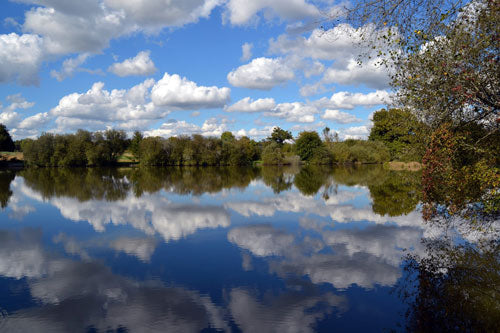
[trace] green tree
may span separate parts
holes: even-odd
[[[15,148],[14,143],[5,125],[4,125],[0,123],[0,151],[6,151],[13,152]]]
[[[235,141],[235,137],[231,132],[227,131],[226,131],[221,134],[221,140],[224,142],[233,142]]]
[[[139,131],[135,131],[133,136],[130,142],[130,147],[129,145],[130,150],[136,159],[139,159],[140,157],[140,144],[144,137],[142,133]]]
[[[373,114],[373,126],[370,131],[369,140],[383,142],[389,148],[391,155],[391,159],[405,160],[416,160],[420,161],[425,149],[425,142],[426,138],[424,130],[424,125],[410,112],[406,110],[392,108],[388,110],[382,109]]]
[[[278,143],[274,142],[272,142],[266,146],[262,153],[262,158],[263,164],[268,165],[283,165],[285,157]]]
[[[276,143],[281,147],[283,144],[285,140],[289,140],[293,139],[293,137],[290,131],[288,131],[284,130],[279,127],[275,127],[272,132],[270,137],[268,137],[268,140]]]
[[[119,130],[109,129],[104,132],[105,137],[109,148],[109,153],[110,155],[108,159],[110,163],[115,163],[120,155],[124,152],[127,146],[127,138],[126,134],[123,130]]]
[[[314,155],[316,149],[323,147],[323,143],[317,132],[313,131],[302,131],[296,140],[296,153],[300,156],[301,160],[308,161],[312,159]]]

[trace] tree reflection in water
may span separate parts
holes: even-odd
[[[305,196],[315,196],[319,191],[324,199],[336,192],[339,185],[356,185],[367,186],[373,201],[372,210],[380,215],[398,216],[412,212],[416,207],[420,199],[419,183],[420,173],[400,171],[388,171],[379,166],[367,166],[332,168],[323,166],[307,166],[302,168],[294,167],[265,167],[261,168],[243,167],[213,167],[123,168],[74,168],[70,169],[58,168],[25,169],[18,174],[24,178],[25,184],[46,198],[65,196],[75,198],[80,201],[98,200],[115,201],[124,199],[131,189],[137,198],[146,193],[154,193],[163,190],[183,195],[201,195],[205,193],[217,193],[225,189],[237,188],[244,189],[254,180],[260,179],[277,194],[291,189],[293,184]],[[0,172],[1,185],[7,189],[1,195],[8,196],[8,186],[14,178],[14,173],[10,172]],[[8,202],[2,198],[2,204]]]
[[[426,241],[426,256],[409,255],[405,265],[406,278],[399,288],[402,298],[409,302],[407,329],[411,331],[422,332],[446,332],[450,331],[473,332],[493,332],[498,330],[500,318],[500,244],[497,236],[496,240],[483,240],[475,244],[468,243],[456,245],[453,240],[446,238]]]
[[[9,200],[13,193],[12,192],[10,188],[10,183],[14,180],[15,176],[15,172],[8,170],[0,170],[0,207],[3,209],[7,207],[8,203]]]

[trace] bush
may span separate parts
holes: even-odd
[[[305,161],[309,161],[313,158],[314,152],[316,149],[323,146],[323,143],[317,132],[313,131],[307,132],[309,131],[305,131],[300,133],[296,141],[296,151],[300,158]]]
[[[262,153],[262,160],[264,165],[283,165],[285,157],[281,149],[277,143],[273,142],[269,144],[268,144]]]
[[[383,163],[390,160],[390,153],[383,143],[375,141],[353,140],[347,140],[343,142],[333,143],[330,144],[329,149],[333,156],[333,160],[337,163],[343,164],[348,163]]]

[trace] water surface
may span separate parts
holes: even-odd
[[[28,169],[20,171],[0,171],[0,331],[38,331],[42,332],[91,331],[180,331],[184,332],[215,331],[253,332],[364,331],[402,330],[406,307],[393,289],[403,276],[402,257],[407,251],[422,252],[421,238],[428,232],[417,210],[419,199],[419,173],[387,171],[376,165],[355,168],[220,168]]]

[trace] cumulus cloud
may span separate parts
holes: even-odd
[[[226,5],[227,9],[226,16],[232,25],[242,25],[247,23],[257,14],[262,10],[266,10],[267,17],[271,17],[277,15],[281,18],[286,19],[297,20],[319,16],[320,12],[318,8],[304,0],[255,0],[251,1],[241,0],[231,0]]]
[[[327,120],[331,120],[337,123],[344,124],[359,122],[363,121],[350,113],[340,111],[335,109],[327,109],[321,117],[323,119]]]
[[[52,70],[50,73],[51,76],[55,78],[59,81],[63,81],[65,79],[73,76],[79,72],[84,72],[92,74],[102,74],[102,71],[99,69],[94,70],[86,68],[79,67],[87,61],[87,59],[91,57],[91,54],[87,53],[82,53],[76,57],[67,59],[63,62],[62,67],[60,71]]]
[[[105,4],[111,8],[125,13],[127,17],[141,26],[148,28],[160,28],[166,26],[181,26],[190,23],[196,22],[201,18],[207,18],[213,9],[223,1],[219,0],[190,0],[176,1],[154,0],[104,0]]]
[[[242,55],[240,59],[242,61],[248,61],[252,56],[252,52],[253,44],[251,43],[244,43],[242,46]]]
[[[127,59],[120,63],[115,63],[111,65],[107,70],[121,77],[136,75],[149,75],[154,74],[157,70],[154,63],[150,58],[150,51],[140,51],[135,57]]]
[[[130,0],[98,0],[76,1],[42,0],[17,0],[21,2],[37,5],[26,11],[22,30],[28,33],[21,36],[14,33],[6,35],[0,35],[0,61],[4,66],[0,70],[0,82],[16,81],[22,84],[29,85],[38,83],[38,71],[42,62],[62,55],[74,53],[97,53],[109,46],[110,40],[136,32],[156,32],[166,27],[180,26],[197,21],[201,18],[208,17],[213,9],[220,4],[221,0],[196,0],[182,1],[144,0],[140,1]],[[54,76],[58,78],[58,73],[54,71]],[[65,73],[63,68],[61,75]]]
[[[219,137],[223,132],[228,130],[227,123],[224,119],[220,120],[216,118],[209,118],[200,126],[195,124],[186,122],[185,120],[179,121],[173,119],[164,123],[157,129],[153,129],[143,132],[147,136],[159,136],[167,138],[173,136],[185,135],[200,134],[204,136],[214,136]]]
[[[181,109],[195,110],[198,109],[223,107],[230,100],[230,89],[226,87],[219,88],[215,86],[208,87],[204,86],[199,86],[194,82],[187,79],[176,74],[171,75],[165,72],[165,76],[153,86],[151,93],[153,102],[157,105]]]
[[[162,108],[157,106],[151,101],[150,94],[150,89],[155,83],[154,79],[149,79],[127,90],[125,89],[114,89],[110,91],[104,89],[104,83],[100,82],[95,83],[90,90],[84,93],[73,93],[63,97],[59,102],[57,106],[50,110],[50,115],[56,118],[56,122],[62,130],[72,129],[87,127],[83,124],[91,125],[101,129],[108,125],[115,124],[122,128],[134,127],[138,127],[154,120],[160,119],[169,113]]]
[[[295,102],[291,103],[281,103],[276,106],[272,111],[266,112],[263,115],[285,119],[289,122],[312,123],[315,119],[314,115],[319,111],[313,106],[309,105],[299,102]]]
[[[370,132],[370,126],[364,125],[362,126],[358,126],[352,127],[345,129],[340,130],[340,135],[342,139],[366,139]]]
[[[327,69],[322,79],[322,83],[336,83],[346,85],[353,85],[355,86],[363,84],[374,89],[385,89],[389,87],[389,71],[387,67],[379,63],[379,59],[373,59],[365,61],[360,64],[357,60],[352,57],[347,61],[335,63],[333,66]]]
[[[275,127],[273,126],[265,126],[263,127],[257,128],[253,128],[249,130],[241,129],[236,132],[235,135],[239,137],[246,136],[256,138],[264,138],[270,136],[273,131]]]
[[[22,120],[17,127],[17,128],[22,129],[35,129],[39,128],[48,123],[51,119],[51,118],[48,113],[49,112],[41,112],[43,113],[38,113],[32,116],[30,116]]]
[[[249,63],[241,66],[230,72],[227,76],[229,83],[234,86],[252,89],[269,90],[276,86],[284,83],[294,78],[295,76],[293,69],[281,58],[268,58],[263,57],[254,59]]]
[[[378,91],[367,93],[368,94],[360,93],[355,93],[344,91],[333,94],[330,99],[326,98],[322,98],[313,102],[313,104],[319,108],[346,109],[353,109],[359,106],[371,107],[378,105],[386,104],[390,102],[391,94],[384,90],[376,90]]]
[[[319,74],[325,72],[324,76],[317,83],[307,85],[301,92],[303,97],[325,91],[323,85],[334,83],[346,85],[365,85],[371,88],[380,89],[389,88],[390,66],[381,65],[381,59],[372,49],[368,49],[362,42],[363,34],[377,40],[377,36],[386,35],[388,29],[376,30],[374,25],[367,25],[357,29],[348,24],[340,24],[329,30],[317,29],[313,30],[309,36],[298,36],[281,35],[275,39],[271,38],[269,44],[269,53],[274,54],[292,56],[303,58],[309,58],[314,60],[333,61],[332,65],[326,70],[321,70]],[[306,78],[312,74],[313,69],[304,71]],[[359,64],[357,55],[364,55]],[[395,37],[397,32],[393,31]]]
[[[45,58],[43,40],[38,35],[28,34],[19,35],[14,33],[0,35],[0,83],[12,81],[15,81],[23,85],[37,85],[39,81],[38,72],[42,62]]]
[[[361,40],[361,36],[359,32],[351,26],[347,24],[341,24],[329,30],[314,29],[308,37],[302,36],[291,38],[287,35],[281,35],[275,39],[271,38],[269,42],[269,51],[273,54],[293,54],[305,58],[309,58],[323,60],[336,60],[350,57],[360,51],[358,45]]]
[[[6,126],[11,129],[15,129],[18,125],[21,120],[21,115],[17,111],[19,110],[28,109],[34,106],[36,104],[33,102],[28,102],[19,92],[18,94],[10,95],[6,97],[6,101],[9,102],[8,106],[4,107],[0,104],[0,122]]]
[[[245,97],[232,105],[224,108],[225,111],[230,112],[256,112],[269,111],[275,108],[276,104],[273,98],[265,98],[253,100],[249,97]]]

